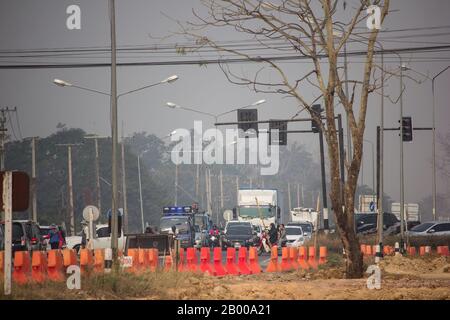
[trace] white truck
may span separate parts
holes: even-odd
[[[238,194],[238,205],[236,209],[236,219],[240,221],[246,221],[250,222],[254,225],[258,225],[268,229],[271,223],[279,224],[281,217],[281,208],[279,192],[275,189],[239,189]]]
[[[311,208],[297,207],[299,208],[292,208],[294,209],[290,211],[290,216],[291,222],[308,222],[312,223],[313,227],[317,225],[318,219],[319,214],[318,213],[315,209]]]

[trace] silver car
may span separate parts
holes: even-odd
[[[426,222],[418,225],[409,230],[409,235],[412,236],[450,236],[450,221],[433,221],[429,222]]]

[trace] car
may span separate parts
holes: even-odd
[[[407,232],[411,236],[450,236],[450,221],[429,221],[431,222],[427,222],[417,225]]]
[[[233,247],[237,249],[244,246],[248,248],[257,244],[258,238],[256,233],[253,228],[252,224],[249,222],[233,221],[229,221],[226,226],[221,238],[222,248],[225,249],[229,247]]]
[[[42,240],[43,239],[40,233],[39,225],[35,222],[30,220],[13,220],[12,225],[12,252],[19,251],[36,251],[45,250],[45,246]],[[2,232],[4,235],[4,222],[1,223]]]
[[[297,226],[302,228],[303,234],[305,241],[310,240],[311,240],[313,231],[314,231],[314,227],[312,223],[308,221],[303,221],[301,222],[291,222],[287,223],[287,226]]]
[[[367,232],[372,229],[377,228],[378,217],[378,213],[356,213],[354,221],[355,221],[355,228],[357,233]],[[383,217],[383,229],[387,229],[389,227],[399,222],[396,216],[392,213],[384,212]],[[368,226],[362,227],[365,225],[370,225]]]
[[[384,232],[385,235],[395,235],[400,234],[400,231],[401,223],[399,222],[385,229]],[[408,221],[407,226],[407,230],[410,230],[416,226],[421,224],[420,223],[419,221],[418,221]]]
[[[305,240],[302,227],[297,225],[287,225],[285,228],[287,241],[286,246],[289,247],[298,247],[303,245]]]

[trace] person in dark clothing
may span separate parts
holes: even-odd
[[[271,223],[269,231],[269,240],[271,245],[275,245],[277,243],[278,237],[278,233],[274,223]]]

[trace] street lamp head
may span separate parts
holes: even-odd
[[[180,108],[180,106],[176,104],[171,102],[167,102],[166,105],[168,107],[174,109]]]
[[[67,87],[72,86],[72,84],[63,80],[59,79],[54,79],[53,82],[55,84],[62,87]]]
[[[401,67],[402,71],[407,71],[411,69],[406,65],[406,64],[402,64]]]
[[[262,100],[257,101],[251,105],[256,106],[264,103],[267,101],[264,99],[260,99]]]
[[[177,130],[175,130],[173,131],[167,135],[170,137],[175,134],[176,134]]]
[[[177,75],[173,75],[161,81],[161,83],[171,83],[176,81],[177,79],[178,81],[178,77]]]

